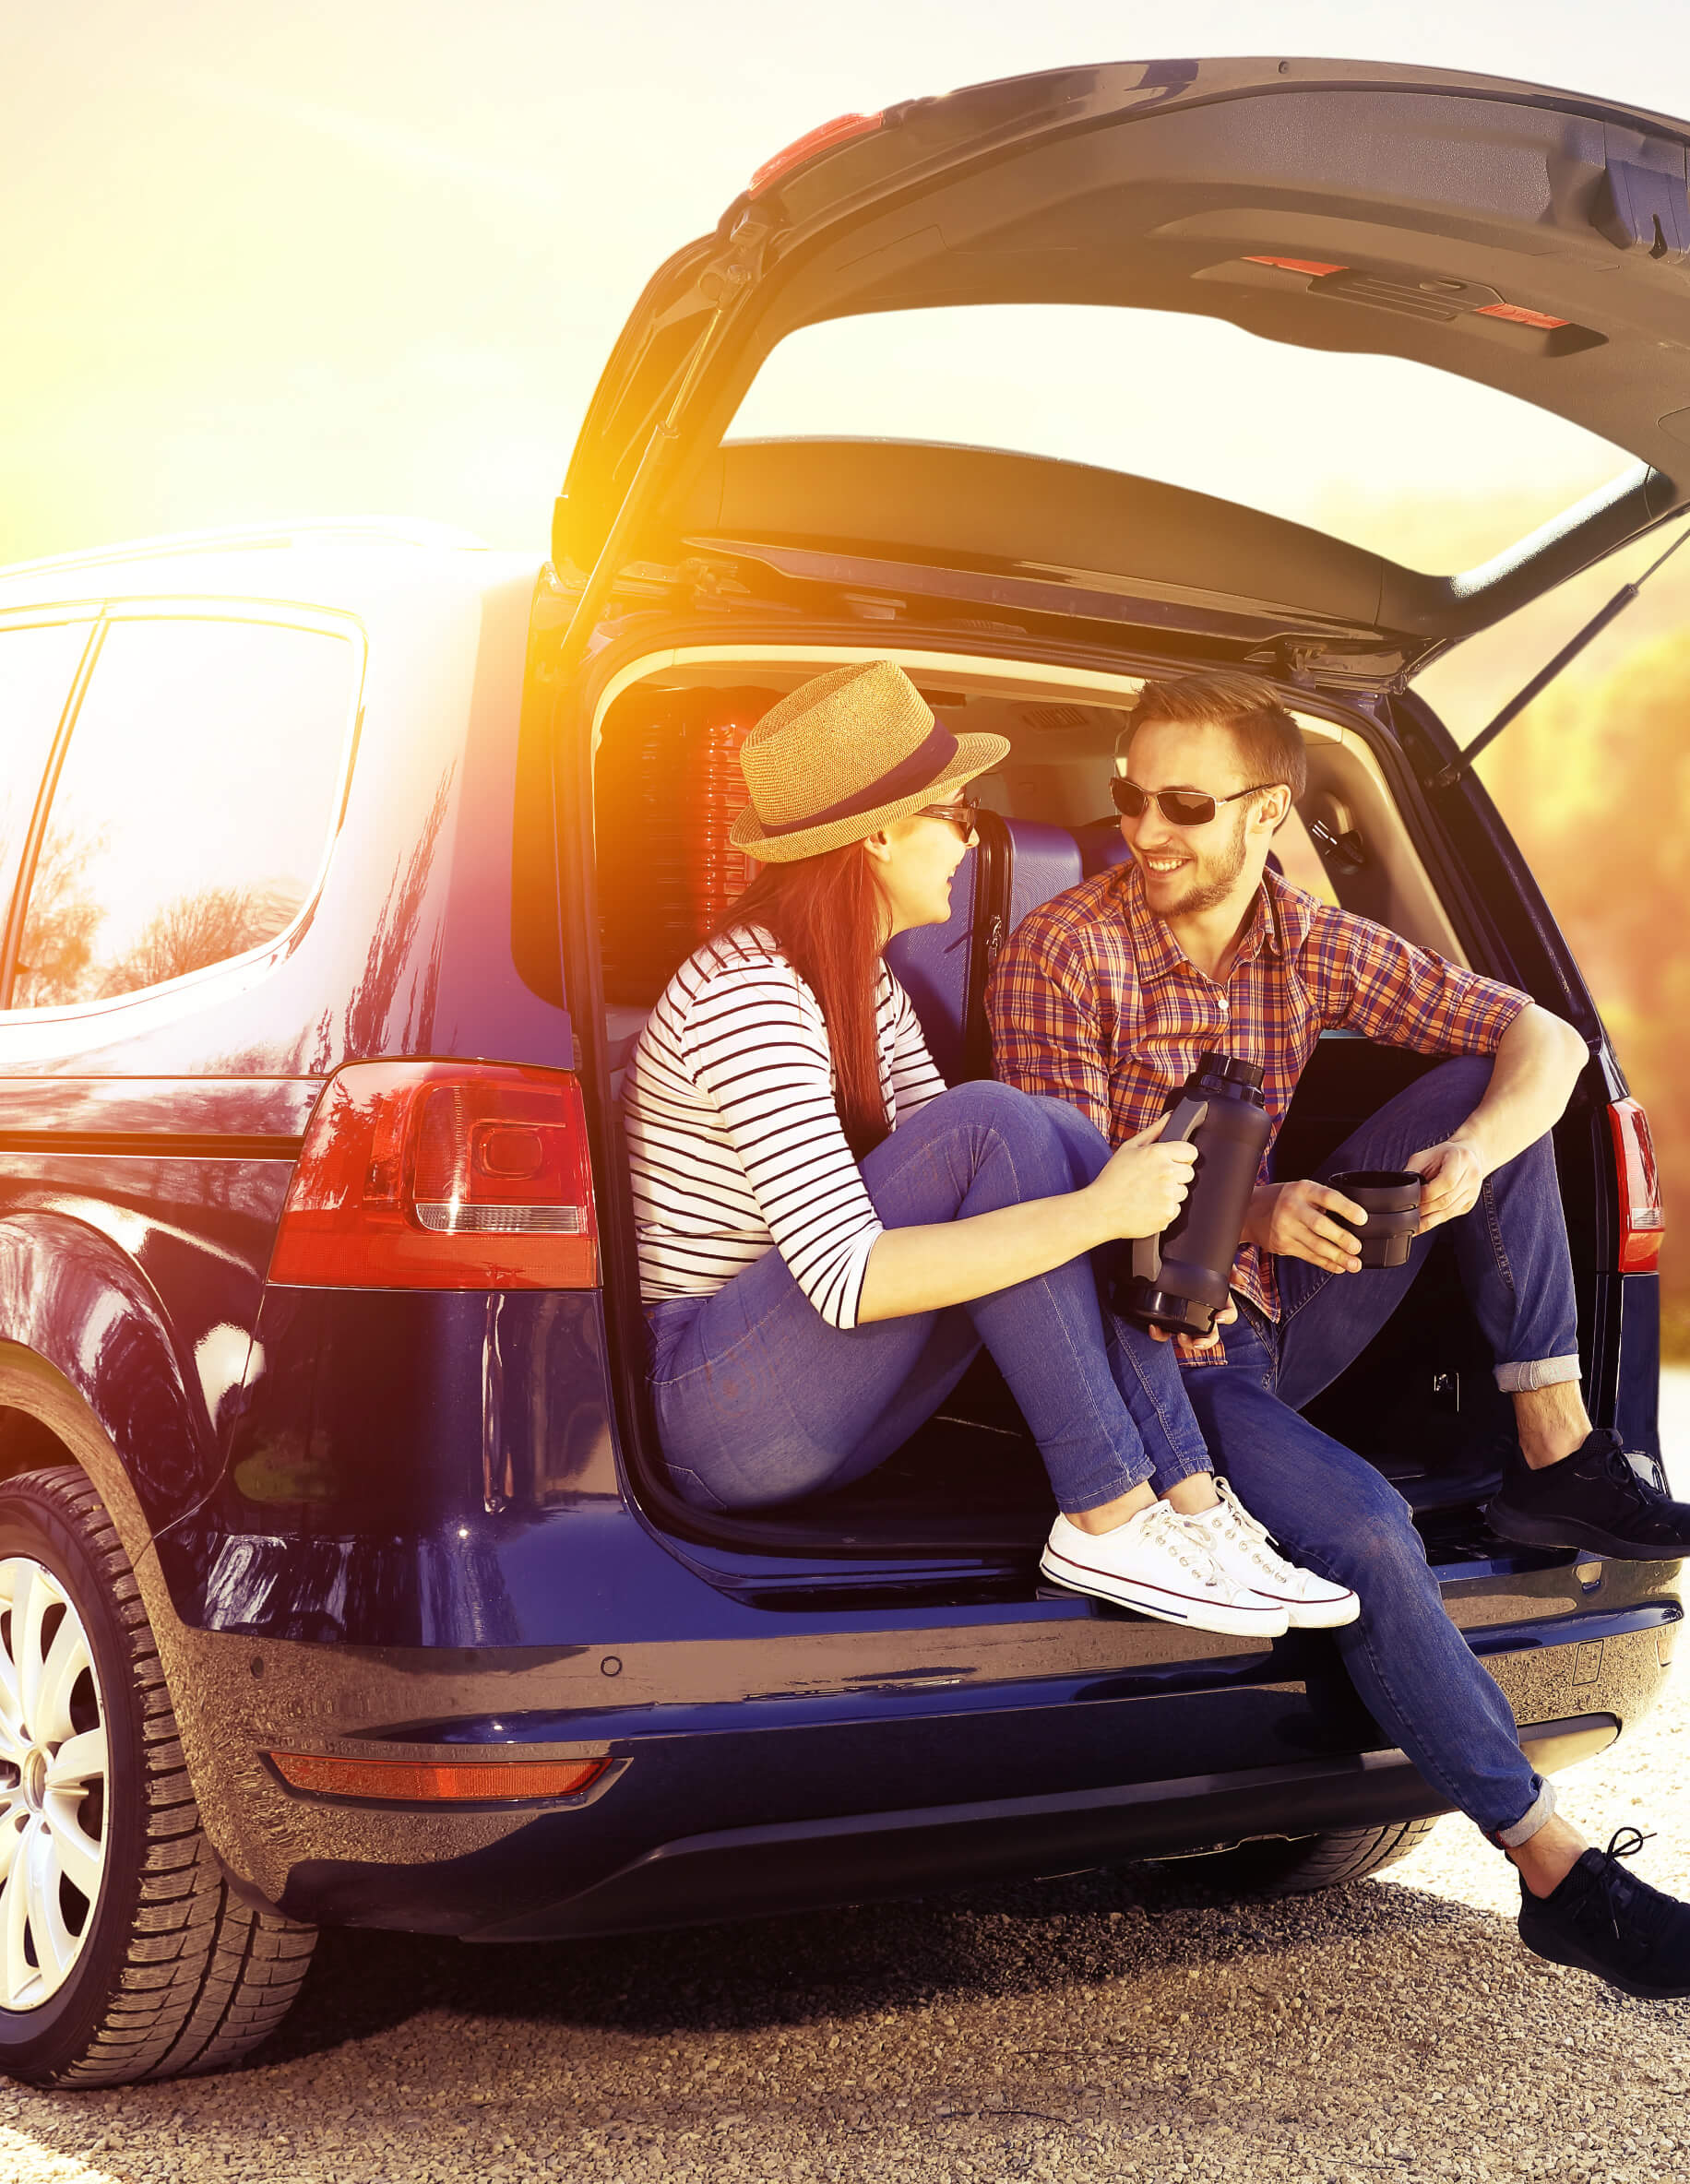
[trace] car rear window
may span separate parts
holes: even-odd
[[[1081,462],[1194,490],[1305,525],[1415,569],[1444,575],[1479,565],[1633,464],[1634,457],[1598,436],[1518,398],[1397,356],[1299,348],[1254,335],[1218,318],[1136,308],[1054,304],[966,306],[870,314],[824,322],[790,334],[769,355],[734,417],[732,436],[863,436],[976,445]]]
[[[42,1008],[123,995],[239,955],[280,935],[313,894],[342,796],[362,651],[348,636],[315,628],[213,617],[114,619],[107,629],[57,777],[30,884],[11,1005]]]

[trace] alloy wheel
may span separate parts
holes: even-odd
[[[0,2011],[25,2012],[38,2008],[55,1995],[71,1972],[93,1927],[106,1866],[110,1768],[104,1703],[88,1632],[67,1591],[49,1569],[27,1556],[0,1560]]]

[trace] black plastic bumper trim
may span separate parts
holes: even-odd
[[[1398,1749],[1136,1785],[717,1831],[662,1844],[579,1894],[473,1930],[465,1939],[493,1942],[649,1930],[880,1898],[917,1895],[1054,1869],[1068,1870],[1262,1836],[1295,1836],[1432,1816],[1452,1810]],[[1601,1712],[1523,1727],[1521,1745],[1541,1772],[1553,1772],[1605,1748],[1620,1732],[1616,1717]]]

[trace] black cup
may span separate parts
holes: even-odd
[[[1363,1269],[1381,1269],[1404,1265],[1418,1226],[1422,1178],[1410,1171],[1357,1171],[1331,1177],[1329,1185],[1366,1212],[1365,1225],[1359,1227],[1336,1214],[1332,1217],[1358,1235]]]

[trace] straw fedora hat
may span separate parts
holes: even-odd
[[[859,841],[895,820],[913,813],[998,764],[1010,749],[1007,738],[987,733],[955,735],[938,720],[901,668],[885,659],[829,671],[800,685],[772,707],[747,734],[739,755],[751,803],[733,822],[730,840],[761,862],[791,861]]]

